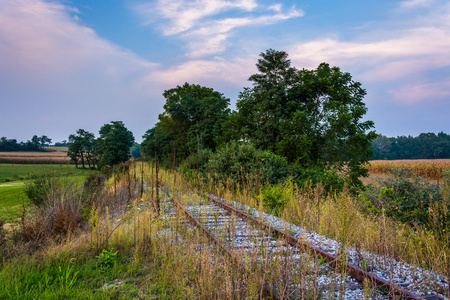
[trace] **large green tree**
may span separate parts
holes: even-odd
[[[175,151],[184,158],[193,153],[196,153],[204,149],[210,149],[215,150],[222,140],[223,131],[222,126],[229,116],[230,111],[228,107],[229,103],[229,99],[225,98],[222,94],[210,88],[204,87],[197,85],[185,83],[184,85],[164,91],[163,95],[166,99],[163,113],[159,115],[159,122],[143,136],[144,140],[142,144],[143,153],[148,156],[154,155],[154,152],[164,155]]]
[[[355,184],[360,183],[358,178],[367,174],[364,164],[372,155],[371,142],[376,136],[374,132],[369,130],[373,127],[373,121],[362,121],[367,110],[363,101],[366,92],[359,82],[353,81],[351,75],[340,71],[339,67],[331,67],[324,62],[315,70],[298,69],[292,68],[286,52],[271,50],[261,53],[257,66],[259,73],[253,75],[248,79],[253,82],[253,87],[245,89],[240,95],[237,104],[238,111],[233,118],[234,128],[240,131],[241,138],[251,141],[260,148],[270,150],[284,156],[292,163],[296,163],[305,168],[318,167],[346,173],[350,181]]]
[[[128,160],[130,155],[130,147],[133,145],[134,139],[132,132],[128,130],[125,126],[122,121],[113,121],[108,124],[102,126],[99,132],[100,136],[97,140],[97,152],[99,156],[99,165],[106,166],[112,166]]]

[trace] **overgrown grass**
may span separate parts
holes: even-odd
[[[263,284],[266,280],[281,286],[292,280],[306,286],[307,275],[313,275],[320,269],[308,270],[309,265],[300,266],[296,265],[298,278],[292,278],[292,273],[287,272],[285,261],[280,264],[276,260],[259,268],[248,267],[245,273],[234,262],[209,245],[202,233],[191,228],[179,215],[171,219],[165,217],[164,210],[160,217],[153,211],[156,196],[154,170],[148,163],[140,163],[123,169],[111,178],[101,194],[87,207],[83,207],[83,220],[76,229],[40,242],[39,247],[30,248],[28,244],[21,240],[20,229],[16,233],[12,232],[8,241],[2,249],[9,249],[0,266],[0,299],[128,299],[132,298],[183,299],[260,299]],[[218,186],[213,180],[206,182],[192,175],[188,182],[182,173],[164,170],[159,174],[161,183],[178,192],[182,202],[192,201],[197,190],[214,192],[230,200],[234,200],[258,208],[276,212],[286,220],[335,239],[347,246],[382,254],[443,274],[449,271],[449,244],[441,241],[434,232],[420,227],[415,228],[401,223],[383,214],[379,215],[367,214],[361,208],[361,201],[350,193],[326,194],[321,186],[311,187],[298,187],[294,184],[261,187],[261,193],[253,187],[249,188],[227,183]],[[320,299],[323,291],[315,290],[308,292],[304,289],[303,299]],[[278,198],[282,199],[283,206],[275,205]]]
[[[31,204],[28,198],[24,193],[25,184],[46,174],[54,177],[69,178],[69,180],[76,180],[80,185],[89,174],[95,174],[95,171],[87,169],[78,169],[71,165],[56,165],[34,164],[0,164],[0,217],[7,222],[17,223],[19,219],[24,213],[24,208],[28,208]]]

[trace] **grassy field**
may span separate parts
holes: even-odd
[[[23,191],[24,187],[24,182],[14,182],[10,183],[6,183],[0,184],[0,219],[2,219],[8,223],[13,223],[17,222],[21,215],[23,214],[24,206],[26,207],[30,206],[30,201],[26,196]]]
[[[0,164],[0,219],[2,219],[9,223],[18,221],[23,212],[24,205],[28,208],[31,204],[29,200],[23,192],[26,181],[34,179],[41,175],[53,173],[58,176],[77,177],[82,181],[86,175],[95,171],[87,169],[78,169],[73,165],[39,164]]]
[[[91,170],[85,169],[77,168],[73,165],[42,164],[32,164],[0,164],[0,183],[5,182],[18,181],[32,179],[36,177],[45,173],[57,173],[58,175],[81,176],[85,175]]]

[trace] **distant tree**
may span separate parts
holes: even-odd
[[[46,145],[50,145],[52,140],[52,139],[49,138],[45,135],[43,135],[39,138],[40,144],[41,147],[45,147]]]
[[[380,135],[373,140],[373,146],[375,157],[378,159],[385,159],[389,156],[387,156],[391,149],[391,142],[387,137]]]
[[[69,146],[67,154],[76,165],[77,168],[79,163],[81,163],[83,168],[85,168],[85,163],[87,163],[90,168],[94,168],[97,162],[96,151],[96,143],[94,134],[91,133],[83,129],[79,129],[76,133],[69,136]]]
[[[109,124],[106,124],[102,126],[99,132],[100,136],[97,140],[97,152],[99,156],[99,165],[106,166],[112,166],[128,160],[129,158],[129,148],[133,145],[134,139],[132,132],[127,129],[124,125],[122,121],[113,121]]]
[[[6,137],[2,137],[0,140],[0,151],[16,151],[23,150],[23,149],[22,145],[18,144],[16,139],[7,139]]]
[[[130,150],[131,156],[134,158],[139,158],[141,157],[140,146],[137,142],[133,143],[133,145]]]
[[[31,141],[29,140],[25,143],[24,148],[24,150],[31,151],[39,151],[40,149],[40,140],[38,136],[36,135],[34,135],[31,140]]]
[[[67,145],[67,140],[62,140],[61,142],[57,142],[53,145],[56,147],[66,147]]]
[[[430,133],[422,133],[416,137],[410,136],[402,136],[387,138],[390,148],[389,152],[381,153],[377,150],[380,146],[379,141],[381,140],[375,139],[372,147],[375,151],[374,159],[445,159],[450,158],[450,135],[443,132],[437,134],[428,132]]]

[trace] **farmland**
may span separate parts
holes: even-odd
[[[6,221],[17,221],[17,219],[23,212],[23,208],[29,206],[30,203],[23,191],[26,183],[30,180],[37,178],[45,174],[52,174],[59,177],[63,176],[69,178],[76,177],[82,179],[88,174],[94,172],[94,171],[86,169],[78,169],[73,165],[63,164],[65,165],[49,164],[31,164],[33,159],[27,161],[27,164],[0,164],[0,218]]]
[[[441,179],[444,172],[450,169],[450,159],[421,159],[417,160],[377,160],[371,161],[367,166],[370,174],[392,174],[395,172],[400,170],[409,176],[417,176],[429,179],[436,180]]]
[[[48,152],[0,152],[0,163],[19,164],[70,164],[70,158],[68,157],[66,152],[54,151],[50,151]]]

